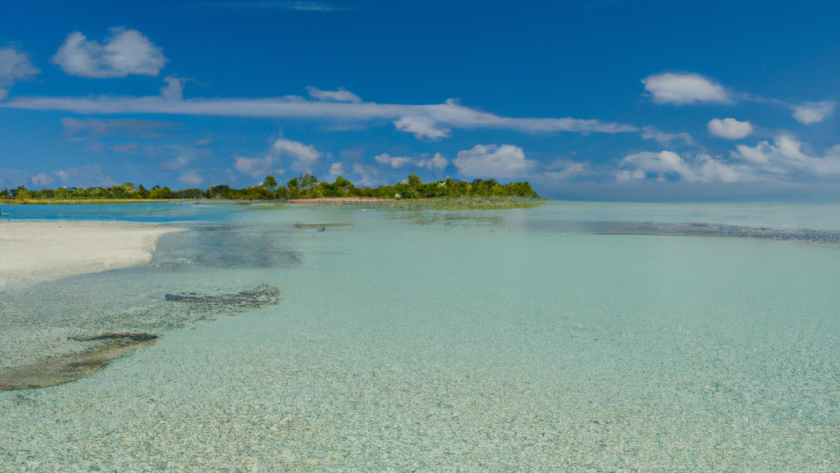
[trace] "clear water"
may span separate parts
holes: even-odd
[[[840,206],[761,204],[602,204],[553,202],[533,210],[401,213],[357,208],[298,208],[196,205],[127,206],[2,206],[2,215],[36,219],[107,218],[188,224],[193,230],[163,236],[151,265],[76,277],[0,294],[0,354],[5,363],[21,363],[73,349],[68,335],[140,328],[164,335],[159,342],[75,382],[45,389],[0,393],[0,465],[12,470],[385,471],[836,471],[840,468],[840,246],[751,239],[592,234],[552,230],[558,221],[704,222],[840,230]],[[283,298],[278,305],[210,321],[187,320],[181,327],[141,320],[136,313],[161,302],[165,293],[232,293],[260,285],[277,286]],[[322,231],[294,228],[295,223],[351,223]]]

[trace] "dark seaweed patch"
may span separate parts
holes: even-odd
[[[643,235],[748,238],[783,241],[793,241],[811,243],[840,243],[840,231],[832,230],[798,229],[763,227],[709,223],[669,223],[635,222],[541,222],[537,224],[532,224],[531,228],[538,231],[554,231],[574,233],[584,233],[606,235]]]
[[[347,223],[298,223],[294,224],[294,228],[299,229],[317,229],[320,231],[321,228],[349,226],[353,224]]]
[[[111,333],[88,337],[71,338],[72,340],[82,342],[94,342],[98,344],[80,353],[45,358],[36,362],[20,366],[9,367],[0,369],[0,391],[18,390],[50,387],[73,381],[92,374],[108,365],[111,361],[130,354],[142,346],[152,344],[159,338],[154,334],[136,333]]]
[[[193,293],[181,295],[169,294],[165,294],[165,300],[172,302],[181,302],[198,304],[217,305],[244,307],[258,307],[276,304],[279,300],[279,290],[269,286],[261,286],[253,290],[239,292],[241,293],[214,296],[200,295]]]
[[[210,295],[190,294],[166,294],[163,301],[151,307],[102,318],[97,321],[104,330],[93,335],[68,337],[70,341],[88,344],[87,348],[78,353],[46,357],[30,363],[0,368],[0,391],[19,390],[49,387],[73,381],[92,374],[105,367],[113,360],[131,354],[141,347],[155,343],[160,336],[153,333],[185,328],[199,321],[210,320],[223,315],[234,316],[263,306],[277,304],[280,300],[280,291],[274,286],[259,286],[253,289],[233,294]],[[127,325],[131,331],[123,331]]]

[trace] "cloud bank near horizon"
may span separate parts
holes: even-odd
[[[419,138],[441,138],[449,135],[447,128],[474,129],[505,129],[528,133],[572,132],[583,133],[622,133],[639,131],[634,125],[603,122],[594,119],[560,118],[525,118],[505,117],[463,106],[456,100],[450,99],[443,103],[426,105],[386,104],[357,101],[358,96],[347,91],[322,91],[312,88],[310,92],[321,100],[307,100],[298,96],[257,99],[213,99],[197,98],[180,100],[159,96],[133,97],[115,97],[107,96],[88,98],[21,97],[2,103],[0,107],[33,110],[71,112],[81,114],[115,115],[126,114],[154,114],[264,118],[285,118],[358,122],[393,121],[397,129],[415,134]]]

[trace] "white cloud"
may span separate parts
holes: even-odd
[[[77,167],[64,170],[59,170],[54,173],[62,185],[80,187],[101,186],[105,187],[118,185],[117,181],[103,174],[101,165],[86,165],[88,166]]]
[[[645,84],[645,90],[651,94],[654,102],[660,104],[669,103],[680,105],[701,102],[727,103],[731,101],[730,94],[720,85],[698,74],[688,73],[665,73],[649,76],[641,81]]]
[[[791,107],[794,111],[793,117],[798,121],[806,125],[817,123],[832,115],[836,104],[832,101],[823,101],[821,102],[806,102],[800,105],[795,105]]]
[[[449,161],[443,157],[441,153],[437,153],[431,158],[425,158],[417,160],[414,164],[419,167],[424,167],[430,169],[439,169],[441,170],[445,168],[449,165]]]
[[[374,166],[365,166],[361,164],[353,164],[353,172],[359,177],[352,183],[359,187],[374,187],[380,185],[382,181],[379,178],[379,172]]]
[[[530,133],[573,132],[587,133],[591,132],[616,133],[639,131],[637,127],[631,125],[570,118],[521,118],[505,117],[465,107],[453,100],[448,100],[442,104],[424,105],[380,104],[369,102],[356,103],[306,100],[300,97],[291,97],[256,99],[202,99],[168,100],[159,96],[129,98],[104,97],[90,98],[20,98],[0,103],[0,107],[36,110],[60,110],[86,114],[167,114],[209,116],[223,116],[325,120],[334,120],[363,123],[384,120],[399,120],[409,116],[413,118],[402,123],[416,125],[419,117],[424,117],[426,126],[436,128],[438,132],[426,130],[433,136],[445,127],[465,129],[504,129]],[[423,129],[413,128],[414,132],[423,136]]]
[[[240,173],[248,175],[253,178],[259,178],[263,177],[269,173],[271,169],[277,161],[276,157],[270,156],[263,158],[248,158],[235,156],[234,159],[235,163],[235,167]]]
[[[12,86],[15,82],[28,79],[35,75],[39,74],[41,71],[32,64],[26,54],[18,51],[13,47],[8,47],[4,48],[0,48],[0,100],[4,99],[8,93],[7,88]]]
[[[403,117],[393,123],[398,130],[409,132],[414,134],[418,139],[423,138],[429,138],[435,140],[451,136],[449,128],[438,128],[438,123],[433,118],[418,116]]]
[[[667,145],[678,138],[686,143],[685,144],[692,146],[696,146],[697,144],[693,139],[689,133],[684,132],[675,134],[667,133],[660,131],[655,127],[651,126],[647,126],[642,129],[642,138],[646,140],[652,139],[663,145]]]
[[[749,135],[753,132],[753,128],[749,121],[741,122],[732,118],[726,118],[724,119],[714,119],[708,122],[707,126],[710,132],[715,135],[726,139],[735,140],[743,138]]]
[[[180,156],[171,160],[161,163],[160,168],[162,169],[171,171],[180,169],[187,165],[191,160],[191,158],[186,156]]]
[[[646,176],[645,172],[641,169],[637,169],[632,172],[628,170],[621,170],[616,173],[616,181],[621,182],[626,182],[632,180],[643,180]]]
[[[101,43],[87,39],[85,35],[77,31],[70,34],[51,60],[58,65],[69,75],[91,78],[106,78],[125,77],[130,74],[156,76],[168,61],[162,54],[162,49],[156,46],[138,31],[119,27],[109,29],[110,35]]]
[[[179,78],[175,76],[167,76],[164,80],[167,84],[167,86],[161,88],[161,96],[166,99],[171,100],[182,100],[183,96],[183,90],[185,79]]]
[[[34,186],[44,186],[49,184],[53,182],[53,178],[43,172],[32,177],[31,180]]]
[[[343,163],[339,162],[334,162],[331,166],[329,170],[329,174],[333,176],[338,176],[344,173]]]
[[[409,164],[413,161],[412,158],[406,157],[391,157],[388,153],[384,153],[374,157],[374,160],[379,163],[389,165],[394,168],[400,168],[405,166]]]
[[[178,180],[183,183],[189,185],[196,186],[201,184],[206,180],[198,174],[195,170],[189,170],[179,175]]]
[[[659,181],[669,181],[669,175],[679,175],[680,179],[689,182],[724,182],[728,183],[750,181],[757,180],[749,166],[737,164],[727,164],[704,153],[693,155],[684,155],[686,159],[673,151],[662,151],[658,153],[650,152],[643,152],[630,155],[621,160],[620,166],[632,168],[628,170],[620,171],[616,174],[616,179],[621,182],[627,181],[631,179],[644,179],[649,174],[654,174]]]
[[[513,178],[519,177],[531,171],[536,166],[536,161],[526,159],[522,149],[512,145],[477,145],[469,150],[459,151],[457,157],[453,162],[463,176],[474,177]]]
[[[415,158],[400,156],[392,156],[387,153],[383,153],[374,157],[374,160],[379,163],[390,166],[395,169],[404,167],[410,165],[431,169],[443,169],[450,163],[447,159],[443,157],[441,153],[436,153],[433,157],[429,158],[427,153],[422,154],[420,158]]]
[[[316,150],[313,145],[305,145],[300,142],[280,138],[272,145],[272,150],[275,154],[290,156],[295,159],[298,164],[306,165],[310,165],[316,161],[321,157],[321,153]]]
[[[569,162],[567,163],[555,163],[552,168],[563,167],[562,171],[547,171],[542,174],[555,181],[563,180],[575,175],[585,172],[588,166],[584,163],[576,162]]]
[[[733,152],[733,157],[741,159],[768,173],[781,174],[789,174],[794,171],[799,171],[821,176],[840,174],[840,145],[835,146],[827,151],[824,156],[814,156],[807,152],[805,145],[790,135],[783,135],[775,138],[773,144],[763,141],[753,147],[743,145],[737,146],[737,152]]]
[[[307,90],[310,96],[318,100],[339,102],[360,103],[362,102],[360,97],[353,93],[344,89],[340,89],[335,91],[326,91],[318,89],[314,87],[307,87]]]

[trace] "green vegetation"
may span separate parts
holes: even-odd
[[[338,176],[333,183],[319,182],[317,177],[308,173],[290,180],[281,188],[273,176],[267,176],[262,184],[236,190],[226,185],[216,185],[204,190],[193,188],[173,191],[167,187],[155,186],[149,189],[129,183],[112,187],[66,188],[30,190],[22,186],[12,190],[6,189],[0,192],[0,198],[19,202],[60,201],[117,201],[195,199],[240,200],[275,200],[358,197],[416,201],[433,199],[453,208],[500,208],[498,202],[532,202],[539,197],[527,181],[502,184],[493,179],[476,179],[470,183],[448,179],[425,183],[414,173],[401,183],[373,188],[356,187],[346,179]]]

